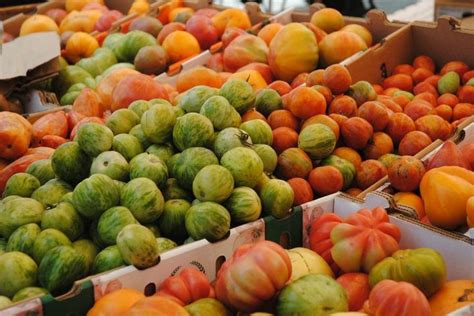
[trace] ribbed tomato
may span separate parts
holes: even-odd
[[[194,268],[185,268],[176,276],[169,277],[161,283],[157,295],[168,295],[176,298],[183,303],[184,306],[202,298],[214,297],[214,292],[206,276],[201,272]]]
[[[423,293],[410,283],[404,282],[397,282],[390,280],[384,280],[376,285],[371,292],[368,301],[364,307],[364,311],[371,315],[378,316],[409,316],[413,315],[422,316],[429,316],[431,313],[429,302]]]
[[[279,245],[270,241],[261,241],[255,244],[246,244],[236,249],[232,258],[223,264],[217,275],[215,289],[217,298],[227,306],[234,308],[236,310],[249,313],[257,311],[267,302],[271,300],[285,285],[291,276],[292,268],[290,259],[286,251]]]
[[[382,207],[378,207],[371,210],[367,209],[362,209],[346,218],[345,222],[335,226],[331,233],[331,240],[334,245],[331,250],[332,257],[337,265],[345,272],[369,272],[373,266],[399,249],[399,243],[401,236],[399,228],[395,225],[390,223],[386,212]]]
[[[337,215],[333,213],[325,213],[317,220],[312,223],[310,231],[310,248],[314,251],[321,255],[330,266],[334,273],[337,274],[340,269],[334,261],[331,254],[331,250],[333,246],[330,236],[332,229],[338,224],[342,223],[342,219]]]

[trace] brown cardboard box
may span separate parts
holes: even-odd
[[[472,16],[462,19],[461,23],[461,27],[465,29],[474,29],[474,16]]]
[[[474,67],[474,30],[464,29],[459,29],[460,21],[453,18],[445,17],[440,17],[436,23],[432,24],[414,22],[393,33],[385,38],[381,43],[376,45],[372,48],[350,60],[344,62],[351,74],[353,81],[366,80],[372,83],[378,83],[382,82],[384,78],[391,74],[395,66],[406,63],[411,64],[414,58],[419,55],[425,54],[433,58],[437,65],[438,69],[447,62],[454,60],[461,60],[467,63],[471,68]]]
[[[60,41],[58,34],[51,32],[37,33],[18,38],[10,43],[2,44],[0,54],[0,94],[7,96],[17,88],[26,86],[54,75],[59,71]]]
[[[31,3],[33,4],[16,5],[0,8],[0,20],[4,20],[20,13],[28,12],[34,10],[39,3]]]
[[[434,18],[436,19],[441,16],[446,15],[461,19],[465,17],[470,15],[474,15],[474,0],[436,0],[435,5]]]

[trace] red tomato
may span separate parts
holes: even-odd
[[[246,244],[236,249],[231,259],[224,263],[218,273],[215,288],[217,299],[226,305],[240,311],[248,313],[258,311],[264,304],[275,296],[285,285],[291,276],[292,268],[290,259],[286,251],[279,245],[270,241],[261,241],[255,244]]]
[[[212,297],[213,292],[210,284],[206,276],[201,272],[194,268],[184,268],[178,276],[169,277],[160,284],[158,296],[164,296],[168,295],[176,298],[183,303],[184,306],[202,298]]]
[[[349,311],[358,311],[362,308],[364,303],[369,297],[370,289],[368,275],[363,273],[346,273],[335,280],[345,288],[348,295]]]

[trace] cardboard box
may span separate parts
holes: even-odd
[[[269,16],[262,12],[258,4],[254,3],[246,3],[246,10],[253,21],[257,23],[265,21],[265,23],[276,22],[283,24],[288,24],[292,22],[309,22],[311,17],[314,12],[324,7],[322,4],[314,4],[310,6],[309,12],[302,12],[292,8],[285,10],[280,13],[273,16]],[[384,39],[388,35],[407,24],[400,22],[389,22],[384,12],[380,10],[369,11],[366,19],[353,17],[344,17],[346,24],[358,24],[366,27],[371,32],[376,43]],[[168,72],[155,77],[159,82],[174,85],[176,84],[177,76],[182,71],[205,65],[214,54],[222,51],[221,45],[214,45],[210,50],[206,51],[195,57],[169,68]],[[255,30],[262,26],[264,24],[256,24]]]
[[[474,29],[474,16],[469,16],[471,17],[463,18],[461,22],[461,27],[467,29]]]
[[[469,64],[470,68],[474,68],[474,53],[472,55],[474,39],[474,30],[464,29],[460,29],[458,20],[447,17],[440,17],[436,23],[428,23],[414,22],[407,25],[395,32],[389,35],[382,41],[363,53],[343,62],[351,74],[353,81],[366,80],[372,83],[380,83],[393,72],[393,70],[397,65],[406,63],[411,64],[415,57],[422,54],[429,55],[436,63],[438,69],[447,62],[454,60],[461,60]]]
[[[164,253],[161,257],[160,263],[153,267],[143,270],[138,270],[132,266],[120,268],[77,282],[73,290],[69,293],[57,298],[47,296],[18,304],[0,312],[0,316],[12,315],[12,311],[34,311],[39,315],[66,315],[81,315],[91,308],[95,300],[114,290],[126,287],[136,289],[150,295],[156,292],[160,284],[165,278],[177,274],[184,267],[196,267],[206,275],[210,281],[214,280],[222,263],[229,259],[236,248],[244,244],[266,239],[282,244],[286,248],[309,246],[308,234],[311,223],[325,213],[335,213],[344,217],[364,207],[372,208],[378,206],[386,208],[390,214],[390,221],[400,228],[402,237],[400,242],[401,248],[412,248],[429,247],[441,252],[447,265],[448,279],[474,279],[474,271],[471,266],[474,259],[474,246],[462,240],[450,238],[445,234],[425,227],[399,214],[387,198],[382,193],[372,192],[364,201],[339,193],[324,197],[294,208],[290,216],[279,220],[270,216],[232,229],[226,239],[213,243],[203,240],[181,246]]]
[[[51,92],[43,91],[34,89],[32,90],[23,91],[16,97],[22,101],[24,113],[35,113],[47,111],[59,106],[58,98]],[[182,5],[198,10],[205,8],[214,8],[218,10],[224,10],[228,7],[213,4],[206,0],[185,0]],[[263,13],[256,3],[246,5],[247,12],[250,18],[251,22],[255,24],[261,22],[270,16]],[[14,34],[18,34],[22,23],[29,15],[21,14],[11,18],[5,22],[6,31]],[[35,11],[29,13],[43,13],[53,8],[64,8],[65,2],[58,0],[39,5]],[[109,7],[123,12],[127,12],[133,0],[129,0],[115,1],[109,0],[105,2]],[[138,14],[131,14],[115,22],[111,27],[108,32],[116,32],[120,31],[122,27],[138,16]],[[156,15],[160,8],[170,0],[160,0],[152,2],[148,15]],[[92,35],[97,35],[99,32],[93,32]],[[35,115],[35,119],[39,118]]]
[[[384,196],[400,213],[405,215],[407,218],[424,226],[428,229],[434,230],[451,238],[462,240],[474,246],[474,228],[469,229],[465,228],[458,231],[447,231],[443,229],[422,224],[416,218],[416,213],[414,209],[406,206],[397,205],[392,195],[393,190],[387,176],[376,183],[361,193],[358,197],[363,198],[370,195],[373,192],[378,192]],[[460,146],[474,142],[474,115],[472,117],[464,121],[458,128],[454,135],[450,139],[458,145],[456,146]],[[444,143],[439,140],[437,140],[415,156],[425,163],[431,159],[440,149]]]
[[[32,10],[35,10],[36,6],[40,3],[32,3],[30,4],[16,5],[0,8],[0,20],[4,20],[20,13],[23,13],[28,12]]]
[[[436,0],[435,3],[434,17],[435,19],[441,16],[446,15],[454,17],[459,19],[463,19],[465,17],[474,15],[474,2],[471,0]]]
[[[11,94],[14,90],[45,79],[54,75],[59,71],[60,41],[58,34],[51,32],[45,32],[41,33],[36,33],[20,37],[9,43],[2,44],[0,54],[0,94],[7,96]]]

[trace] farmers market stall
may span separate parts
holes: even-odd
[[[474,58],[474,32],[452,17],[441,16],[434,22],[390,22],[382,10],[370,10],[365,18],[343,16],[337,11],[315,3],[303,11],[291,8],[274,15],[263,12],[257,3],[246,3],[244,9],[221,6],[199,0],[135,1],[68,0],[46,2],[27,12],[10,17],[3,22],[0,88],[0,315],[407,315],[465,315],[474,313]]]

